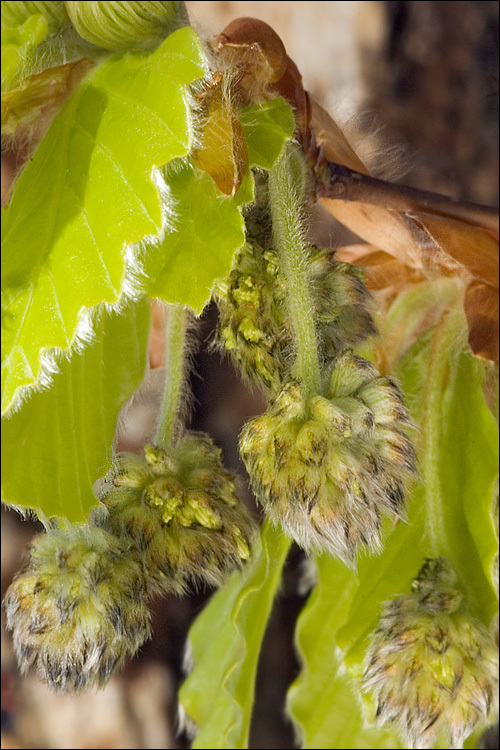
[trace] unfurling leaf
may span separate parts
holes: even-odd
[[[248,155],[244,132],[233,105],[224,91],[222,78],[213,89],[208,91],[207,95],[209,99],[205,123],[202,128],[199,138],[201,142],[200,147],[193,152],[193,161],[198,168],[206,172],[211,176],[220,192],[227,196],[233,196],[240,186],[248,167]]]
[[[152,55],[131,54],[111,59],[92,71],[69,98],[16,183],[2,227],[3,348],[2,365],[3,394],[2,410],[8,409],[19,390],[37,383],[43,370],[42,355],[55,348],[67,350],[75,343],[83,311],[105,301],[113,303],[119,299],[125,270],[125,245],[141,240],[146,234],[157,235],[162,226],[162,208],[154,168],[187,153],[191,146],[190,114],[185,91],[186,85],[203,75],[206,63],[198,41],[190,27],[174,32]]]
[[[257,545],[243,573],[235,573],[223,590],[217,593],[192,626],[189,636],[190,655],[193,668],[180,691],[179,700],[183,711],[198,730],[192,748],[224,748],[228,750],[248,747],[248,741],[258,659],[264,633],[281,579],[281,572],[291,543],[286,536],[266,522],[261,531],[261,544]]]
[[[8,135],[15,133],[17,129],[33,124],[39,116],[47,113],[61,105],[92,65],[91,61],[83,59],[71,63],[46,69],[23,80],[19,87],[1,95],[1,118],[2,134]]]

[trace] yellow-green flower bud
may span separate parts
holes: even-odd
[[[236,497],[233,476],[222,467],[220,451],[206,434],[189,432],[182,440],[168,451],[152,446],[145,446],[144,457],[122,452],[115,457],[115,463],[110,473],[96,483],[96,492],[108,510],[107,516],[97,522],[116,535],[131,538],[143,562],[151,589],[182,592],[190,582],[206,582],[212,585],[219,585],[230,571],[250,555],[250,545],[254,527],[246,508]]]
[[[265,390],[275,394],[289,376],[293,349],[293,336],[288,315],[288,294],[285,281],[280,270],[278,254],[270,247],[264,248],[254,239],[240,250],[228,281],[218,285],[215,296],[219,311],[219,325],[216,338],[217,348],[228,350],[249,383],[256,383]],[[308,264],[321,356],[328,362],[346,347],[352,346],[376,332],[368,306],[369,296],[358,270],[347,264],[335,262],[332,249],[318,250],[313,247],[305,260]],[[255,227],[254,210],[247,220],[247,226]]]
[[[50,686],[58,690],[77,691],[94,685],[102,687],[127,656],[133,655],[150,635],[149,614],[144,602],[145,588],[142,568],[124,544],[100,528],[71,527],[36,536],[31,545],[28,565],[9,587],[5,599],[7,626],[13,633],[14,646],[22,672],[34,665]]]
[[[271,400],[267,413],[249,422],[243,430],[240,439],[240,451],[254,490],[270,517],[285,528],[305,550],[326,550],[351,563],[360,547],[376,550],[380,549],[381,513],[401,515],[403,511],[405,484],[414,471],[415,457],[412,444],[401,428],[409,422],[399,389],[390,379],[381,377],[370,363],[347,352],[339,356],[333,369],[330,396],[307,396],[304,388],[297,382],[286,383],[276,397]],[[363,397],[369,384],[367,399]]]
[[[78,0],[74,2],[65,2],[67,12],[78,34],[87,41],[99,47],[113,51],[123,51],[153,47],[161,42],[166,36],[183,23],[183,3],[166,0],[152,0],[144,1],[134,0],[122,1],[102,0],[94,2]]]
[[[354,346],[376,333],[376,328],[370,311],[371,297],[364,283],[362,271],[351,264],[335,262],[335,251],[328,247],[327,249],[311,249],[310,270],[311,283],[314,293],[318,331],[324,357],[332,358],[345,348]]]
[[[217,287],[215,296],[219,311],[219,322],[216,339],[216,347],[229,352],[245,378],[251,383],[256,383],[264,389],[273,391],[278,389],[286,370],[286,361],[283,351],[287,344],[287,335],[283,323],[283,305],[276,287],[275,275],[277,264],[277,256],[270,250],[264,255],[263,250],[257,246],[244,245],[239,252],[235,268],[231,273],[227,282]],[[273,255],[272,262],[269,255]]]
[[[337,398],[349,395],[356,392],[361,386],[369,384],[377,378],[379,374],[374,365],[368,361],[354,354],[350,351],[346,350],[337,358],[331,376],[329,394],[333,397]]]
[[[468,616],[463,607],[461,593],[452,587],[454,576],[447,562],[443,558],[426,561],[412,588],[412,593],[400,596],[386,605],[379,624],[372,636],[367,656],[363,681],[365,690],[371,694],[376,703],[376,717],[381,724],[396,724],[409,748],[431,748],[439,736],[450,748],[461,748],[464,741],[478,723],[491,718],[498,700],[498,649],[485,627]]]

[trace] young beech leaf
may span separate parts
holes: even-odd
[[[39,14],[46,20],[51,30],[55,30],[67,22],[67,14],[64,7],[65,3],[59,2],[53,0],[33,1],[3,0],[2,5],[2,28],[7,27],[14,27],[22,25],[26,20],[34,15]]]
[[[54,348],[69,349],[77,337],[82,311],[104,301],[117,302],[125,269],[124,246],[161,231],[162,209],[154,168],[186,154],[191,147],[192,131],[185,86],[205,73],[205,60],[194,31],[187,27],[172,33],[152,54],[130,54],[110,59],[92,71],[69,98],[16,183],[3,225],[2,259],[3,315],[3,382],[2,411],[8,408],[19,389],[38,383],[42,370],[43,354]],[[185,302],[174,297],[171,302]]]
[[[240,113],[240,120],[244,130],[248,153],[248,158],[250,166],[257,166],[263,169],[270,169],[274,164],[281,153],[286,139],[291,137],[295,128],[295,121],[291,107],[287,104],[283,98],[279,97],[268,102],[247,107]]]
[[[263,637],[290,544],[289,539],[267,521],[262,528],[261,545],[257,545],[245,571],[234,575],[226,586],[216,594],[195,622],[190,631],[189,642],[194,668],[181,688],[179,699],[182,709],[199,730],[192,748],[220,748],[235,749],[248,747],[249,728],[252,711],[257,665]]]
[[[290,688],[287,697],[287,710],[303,748],[401,748],[394,733],[368,725],[364,716],[358,685],[345,669],[341,652],[336,641],[337,632],[345,623],[358,583],[356,573],[348,568],[340,561],[328,555],[317,558],[318,579],[316,585],[299,617],[295,635],[296,647],[302,666],[301,673]]]
[[[23,80],[18,87],[1,95],[1,117],[2,135],[10,135],[15,133],[18,128],[25,127],[34,123],[39,117],[59,108],[92,65],[91,60],[81,59],[76,61],[48,68]]]
[[[145,243],[145,251],[139,257],[144,274],[144,287],[150,296],[159,298],[166,302],[188,305],[199,315],[209,300],[215,279],[226,276],[230,271],[234,253],[245,241],[244,221],[236,201],[226,197],[218,190],[210,176],[205,172],[187,163],[166,166],[163,172],[168,192],[168,200],[174,207],[173,219],[160,239],[154,239]]]
[[[6,27],[4,20],[4,9],[2,4],[1,56],[2,63],[1,82],[2,93],[12,86],[19,82],[26,59],[41,42],[46,38],[48,31],[48,24],[46,19],[40,14],[31,15],[17,27]]]
[[[227,276],[232,267],[234,254],[245,242],[245,225],[239,206],[254,199],[253,177],[247,173],[233,198],[223,194],[206,171],[187,163],[173,162],[162,170],[168,198],[167,208],[172,216],[161,238],[146,242],[143,254],[139,258],[144,276],[144,287],[150,296],[159,298],[166,302],[188,305],[199,315],[209,300],[215,280]],[[295,125],[291,108],[280,97],[269,102],[244,109],[240,115],[248,151],[249,165],[267,169],[273,165],[280,154],[286,141],[292,136]]]
[[[93,489],[94,482],[108,470],[111,462],[111,448],[119,410],[139,385],[144,375],[150,319],[149,304],[129,304],[121,314],[103,311],[95,328],[95,340],[82,352],[76,353],[69,359],[61,359],[51,389],[31,392],[20,410],[4,421],[2,428],[2,499],[6,504],[35,510],[39,515],[64,517],[75,523],[84,521],[89,511],[97,502]]]

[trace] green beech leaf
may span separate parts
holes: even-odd
[[[145,243],[145,250],[142,261],[146,290],[150,296],[159,298],[166,302],[189,305],[198,315],[209,301],[215,279],[224,277],[230,272],[234,252],[245,242],[245,230],[243,218],[236,202],[220,193],[208,174],[189,164],[172,165],[163,170],[168,193],[168,203],[174,207],[173,214],[161,240]]]
[[[285,141],[292,137],[295,127],[295,119],[291,108],[283,98],[279,97],[263,104],[249,106],[239,113],[239,118],[244,130],[248,153],[249,164],[267,170],[271,169],[282,151]]]
[[[159,298],[168,303],[178,303],[188,305],[199,315],[210,298],[214,282],[218,278],[224,278],[231,270],[234,253],[245,242],[245,230],[243,218],[238,207],[254,199],[253,177],[248,172],[234,198],[228,198],[219,191],[207,173],[190,164],[174,162],[162,170],[165,181],[167,199],[165,208],[169,215],[166,228],[160,240],[153,239],[145,243],[143,256],[139,256],[145,281],[144,286],[150,296]],[[246,108],[240,115],[248,147],[250,165],[268,169],[278,157],[285,143],[293,134],[295,123],[291,107],[279,98],[267,103]]]
[[[415,342],[422,330],[429,328],[442,317],[443,313],[456,303],[457,295],[461,295],[455,278],[439,277],[430,282],[424,282],[412,286],[403,294],[398,295],[391,306],[384,320],[379,322],[381,329],[384,355],[387,359],[390,372],[394,371],[405,353]]]
[[[181,688],[179,698],[182,708],[199,729],[192,748],[248,748],[249,727],[253,703],[256,672],[261,644],[290,544],[288,538],[266,521],[262,529],[261,544],[255,549],[244,574],[234,574],[225,588],[218,592],[195,622],[190,631],[189,640],[194,668]]]
[[[248,169],[237,192],[232,199],[235,204],[239,206],[242,206],[252,202],[255,200],[255,184],[252,171]]]
[[[108,471],[111,460],[111,448],[119,410],[139,385],[144,375],[150,319],[149,304],[143,302],[138,304],[129,303],[122,313],[100,311],[93,342],[70,358],[61,358],[50,389],[30,393],[21,409],[5,420],[2,429],[2,498],[7,504],[22,508],[29,508],[46,517],[57,516],[66,518],[71,522],[83,522],[91,508],[98,503],[92,489],[94,481]]]
[[[298,619],[296,630],[296,646],[303,670],[290,688],[287,697],[287,711],[301,740],[303,748],[397,748],[401,747],[394,735],[385,730],[367,726],[357,684],[344,667],[342,653],[337,644],[336,635],[347,619],[350,606],[358,586],[357,575],[336,559],[325,555],[317,558],[318,576],[317,583]]]
[[[446,386],[443,390],[442,417],[439,454],[436,458],[442,496],[444,523],[450,551],[449,556],[460,577],[467,594],[467,603],[473,614],[489,626],[498,606],[493,583],[494,563],[498,547],[492,513],[498,478],[499,455],[498,444],[498,427],[486,403],[483,391],[484,370],[482,362],[466,350],[461,353],[445,372]],[[451,346],[455,342],[452,329]]]
[[[3,383],[2,410],[7,409],[20,389],[35,384],[41,375],[43,354],[55,348],[68,349],[74,343],[83,310],[103,302],[117,302],[125,270],[124,246],[160,232],[162,224],[162,206],[153,168],[188,153],[191,143],[191,130],[185,86],[205,73],[204,57],[194,32],[188,26],[173,33],[152,54],[130,54],[110,59],[92,71],[69,98],[16,183],[3,228],[2,259],[3,315]]]

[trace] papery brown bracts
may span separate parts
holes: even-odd
[[[465,284],[464,306],[469,326],[469,344],[476,355],[492,361],[498,358],[498,210],[475,203],[456,201],[445,196],[373,178],[334,120],[304,89],[300,72],[288,55],[280,38],[270,26],[258,19],[240,18],[231,22],[216,39],[217,52],[241,72],[236,79],[235,95],[243,104],[280,94],[293,106],[297,123],[297,136],[309,161],[319,202],[341,223],[368,243],[363,256],[382,251],[396,258],[401,265],[401,280],[407,276],[405,267],[426,275],[435,273],[462,277]]]

